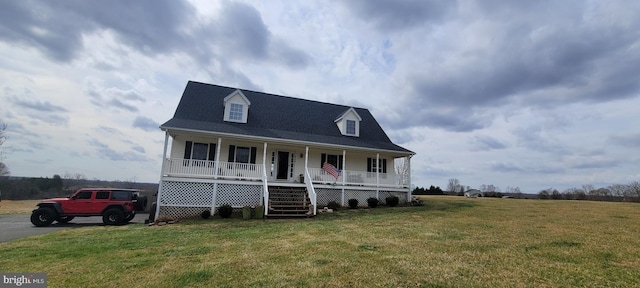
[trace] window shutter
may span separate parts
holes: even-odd
[[[338,160],[337,167],[339,170],[343,170],[343,162],[344,158],[343,155],[338,155]]]
[[[372,158],[367,158],[367,172],[372,172]]]
[[[216,151],[216,144],[212,143],[210,143],[209,146],[209,151],[208,160],[211,161],[215,161]]]
[[[257,148],[255,147],[251,147],[250,150],[250,157],[249,162],[253,164],[257,163],[256,162],[256,160]]]
[[[185,149],[184,154],[184,159],[191,159],[192,143],[193,145],[192,141],[186,141]]]
[[[228,162],[235,162],[235,145],[230,145],[229,147],[229,151]]]
[[[386,160],[388,159],[381,159],[382,161],[382,173],[387,173],[387,162]]]
[[[321,156],[321,160],[320,167],[322,168],[324,164],[326,161],[327,155],[324,153],[322,153]]]

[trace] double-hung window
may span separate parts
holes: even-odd
[[[230,145],[229,148],[229,153],[228,162],[233,163],[256,164],[257,147],[245,147]],[[235,165],[238,167],[246,169],[250,167],[256,167],[253,165]]]
[[[229,118],[230,120],[235,121],[242,121],[243,119],[243,110],[244,108],[242,104],[232,103],[230,105]]]
[[[371,172],[372,173],[368,173],[368,177],[375,177],[376,172],[381,173],[382,176],[386,176],[387,170],[387,159],[377,159],[380,160],[376,162],[377,158],[367,158],[367,172]]]
[[[216,144],[212,143],[201,143],[189,141],[186,141],[184,156],[185,161],[184,162],[185,166],[191,165],[192,166],[203,166],[208,163],[211,167],[213,164],[213,162],[207,162],[210,161],[215,161]]]
[[[356,135],[356,121],[354,120],[346,120],[346,134],[351,135]]]
[[[320,166],[321,168],[324,164],[326,162],[332,165],[338,169],[339,170],[343,170],[343,155],[335,155],[322,153],[321,156],[321,161]]]

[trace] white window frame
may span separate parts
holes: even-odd
[[[347,119],[345,122],[346,128],[345,126],[345,130],[346,134],[351,135],[357,135],[357,122],[358,121],[354,120]]]
[[[229,120],[234,121],[242,121],[243,119],[243,114],[244,106],[243,104],[235,103],[230,103]]]

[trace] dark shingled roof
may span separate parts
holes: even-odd
[[[172,119],[161,125],[162,129],[188,130],[262,137],[365,148],[393,151],[410,154],[414,153],[391,142],[386,134],[368,110],[361,108],[354,108],[361,118],[359,137],[343,136],[334,121],[351,107],[246,90],[203,83],[189,81],[184,91],[180,102]],[[224,109],[224,98],[239,89],[250,102],[247,123],[239,123],[227,122],[223,121]]]

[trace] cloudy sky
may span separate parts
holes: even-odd
[[[24,1],[0,1],[0,119],[8,125],[5,161],[13,176],[50,176],[81,173],[89,179],[154,182],[159,180],[164,134],[157,126],[171,118],[188,79],[204,82],[370,109],[394,142],[417,153],[412,161],[413,183],[419,186],[437,185],[445,188],[449,178],[456,178],[465,186],[495,185],[501,188],[516,187],[531,194],[550,187],[562,190],[591,183],[597,187],[640,181],[640,1],[471,1],[459,0],[357,1],[154,1]]]

